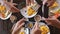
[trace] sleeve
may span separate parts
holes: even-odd
[[[49,17],[49,7],[47,6],[47,2],[44,6],[44,17],[47,18]]]

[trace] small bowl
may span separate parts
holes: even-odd
[[[41,16],[39,15],[37,15],[34,17],[35,21],[39,21],[38,22],[41,20]]]

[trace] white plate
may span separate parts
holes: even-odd
[[[38,23],[41,25],[39,26],[45,25],[49,30],[50,31],[49,27],[44,23],[42,22]],[[46,33],[49,34],[50,34],[50,32]]]
[[[57,4],[58,2],[58,7],[57,7],[53,9],[49,9],[50,12],[57,11],[59,8],[60,10],[60,0],[56,0]]]
[[[27,15],[27,11],[26,8],[24,8],[20,10],[21,14],[26,18],[30,18],[34,17],[37,13],[37,12],[34,14],[30,16]]]
[[[6,20],[6,19],[10,18],[11,14],[12,16],[12,11],[6,18],[0,17],[2,20]]]
[[[38,10],[37,12],[38,8],[40,7],[35,8],[37,9],[36,11],[35,9],[36,13],[30,16],[28,16],[27,12],[27,8],[24,8],[20,10],[21,14],[26,18],[31,18],[35,16],[38,12]]]
[[[36,6],[33,7],[33,8],[36,12],[37,13],[30,15],[32,16],[28,16],[27,11],[27,7],[24,8],[20,10],[21,14],[26,18],[31,18],[35,16],[38,12],[39,11],[37,11],[40,6],[38,5],[36,1],[34,1],[36,5]],[[32,6],[33,6],[33,5],[32,4]]]
[[[5,4],[3,0],[0,0],[1,5],[4,5],[6,8],[6,12],[10,10],[10,7],[9,6]],[[10,13],[6,18],[0,17],[2,20],[5,20],[9,18],[12,14],[12,12],[10,12]]]

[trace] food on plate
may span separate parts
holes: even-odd
[[[0,4],[0,12],[2,12],[6,10],[6,7],[5,6],[1,6]]]
[[[1,14],[3,18],[5,18],[5,14],[3,13]]]
[[[20,34],[24,34],[24,32],[20,32]]]
[[[30,22],[28,25],[29,28],[32,28],[33,26],[32,22],[31,24]]]
[[[24,27],[22,27],[19,33],[20,34],[25,34]]]
[[[60,9],[54,11],[50,11],[51,13],[49,14],[55,17],[55,18],[59,17],[60,13]]]
[[[0,12],[3,18],[4,16],[5,18],[5,15],[6,7],[1,5],[0,6]]]
[[[55,18],[59,17],[60,11],[60,9],[59,9],[53,13],[55,14],[55,16],[54,14]]]
[[[42,30],[41,34],[46,34],[50,31],[49,30],[45,25],[42,25],[40,28],[41,32]]]
[[[46,32],[42,32],[41,34],[48,34]]]
[[[53,5],[48,8],[51,8],[52,9],[58,6],[58,3],[55,1]]]
[[[60,9],[56,10],[58,11],[54,11],[54,14],[60,14]]]
[[[7,11],[5,6],[1,5],[0,6],[0,13],[2,16],[1,17],[3,18],[8,17],[6,16],[10,14],[10,11]]]
[[[35,10],[32,9],[32,7],[29,7],[27,11],[28,16],[30,16],[36,13]]]

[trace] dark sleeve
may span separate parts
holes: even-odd
[[[49,26],[50,30],[50,34],[58,34],[56,33],[60,34],[60,29],[57,28],[50,25]]]
[[[35,0],[40,6],[42,3],[42,1],[40,0]]]
[[[16,22],[23,18],[23,17],[20,12],[19,13],[15,13],[11,14],[17,17],[17,21]]]
[[[44,6],[44,17],[47,18],[49,17],[49,7],[47,6],[47,2]]]
[[[37,15],[38,13],[42,18],[43,13],[42,15],[42,0],[39,5],[40,5],[40,9],[39,7]]]
[[[36,13],[42,17],[43,13],[42,15],[42,6],[38,9],[38,13]]]
[[[13,0],[13,3],[19,4],[15,6],[16,8],[21,9],[26,6],[26,0]]]
[[[9,19],[5,20],[0,19],[0,34],[11,34],[10,29],[11,31],[12,25],[13,25]]]

